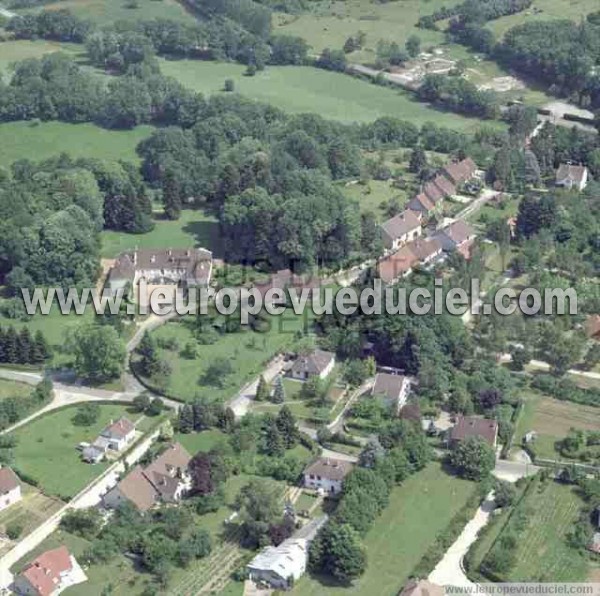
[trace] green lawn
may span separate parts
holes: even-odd
[[[436,110],[426,104],[416,101],[410,92],[375,85],[347,75],[310,67],[269,67],[252,77],[244,76],[245,68],[237,64],[186,60],[178,61],[161,60],[161,70],[166,74],[172,76],[188,87],[207,95],[222,92],[225,79],[233,79],[236,91],[248,97],[271,104],[291,113],[316,112],[325,118],[348,122],[369,122],[383,116],[393,116],[411,121],[418,125],[431,120],[439,125],[462,131],[474,130],[482,121]]]
[[[349,55],[349,60],[368,62],[374,60],[378,41],[382,39],[397,42],[402,46],[410,35],[414,34],[420,37],[424,48],[441,43],[444,39],[443,33],[416,28],[418,17],[430,14],[441,7],[457,4],[458,0],[404,0],[396,2],[367,2],[363,0],[318,0],[307,3],[310,9],[301,15],[275,14],[273,22],[276,33],[302,36],[311,46],[316,54],[326,47],[340,49],[349,36],[355,35],[359,31],[366,33],[366,39],[363,49]]]
[[[39,58],[49,53],[60,51],[68,54],[76,58],[80,58],[84,50],[82,45],[76,44],[43,40],[13,40],[9,41],[0,42],[0,73],[6,81],[10,75],[10,68],[13,63],[30,58]]]
[[[598,10],[599,6],[597,0],[536,0],[534,6],[542,11],[538,14],[534,14],[533,10],[527,10],[516,14],[503,17],[490,22],[486,25],[492,29],[497,36],[502,36],[506,31],[514,26],[524,23],[538,20],[539,21],[553,19],[570,19],[578,22],[588,14],[593,11]]]
[[[543,582],[571,582],[584,581],[587,576],[588,564],[585,555],[570,547],[567,542],[567,536],[578,518],[583,502],[576,492],[576,488],[551,481],[543,482],[536,478],[518,507],[525,514],[526,522],[523,531],[517,531],[516,562],[514,566],[504,577],[503,581],[514,582],[538,581]],[[515,532],[510,521],[502,533]]]
[[[17,444],[14,449],[15,467],[40,483],[40,488],[49,494],[65,497],[69,497],[76,494],[109,466],[106,462],[94,466],[81,461],[80,453],[76,448],[81,441],[92,442],[98,434],[111,420],[115,420],[124,415],[134,420],[139,416],[128,413],[126,406],[112,405],[100,405],[101,413],[98,421],[90,427],[74,426],[72,419],[77,410],[77,406],[71,406],[43,416],[16,430],[12,434],[17,438]]]
[[[202,432],[182,433],[176,433],[176,440],[181,443],[192,456],[201,451],[209,451],[219,443],[227,442],[229,436],[218,430],[207,430]]]
[[[28,384],[8,380],[0,379],[0,401],[9,397],[24,397],[29,396],[32,390],[32,386]]]
[[[268,331],[260,333],[249,330],[220,334],[215,343],[197,346],[197,357],[191,360],[182,357],[179,352],[184,348],[187,342],[195,341],[193,333],[187,325],[178,321],[170,322],[152,333],[157,340],[177,340],[178,350],[159,350],[160,354],[172,365],[172,373],[169,378],[167,388],[168,395],[186,401],[192,400],[196,395],[203,394],[225,400],[235,395],[243,385],[259,374],[266,364],[276,353],[290,345],[294,340],[294,333],[303,328],[303,318],[285,314],[277,317],[269,317],[270,327]],[[208,385],[202,378],[204,373],[212,362],[222,358],[229,360],[232,366],[232,372],[222,378],[221,386]]]
[[[113,231],[103,231],[101,235],[102,239],[102,257],[113,258],[122,252],[136,248],[167,248],[196,246],[211,249],[216,257],[221,256],[222,252],[219,234],[219,225],[216,218],[206,214],[201,210],[186,209],[182,211],[181,216],[178,220],[174,221],[163,219],[156,220],[154,229],[150,232],[145,234],[131,234]]]
[[[139,163],[139,159],[135,151],[137,145],[151,134],[153,127],[146,125],[139,126],[132,130],[107,130],[90,123],[73,124],[61,122],[44,122],[21,121],[0,124],[0,163],[6,166],[17,160],[26,158],[35,161],[43,160],[64,152],[75,158],[83,157],[113,160],[122,160]]]
[[[182,5],[175,0],[136,0],[137,7],[131,7],[131,3],[126,0],[64,0],[59,2],[43,5],[44,10],[51,10],[68,9],[79,17],[89,19],[101,25],[124,20],[147,20],[155,18],[164,18],[189,21],[193,19],[185,10]]]
[[[410,477],[400,486],[393,489],[388,506],[365,537],[364,542],[368,555],[368,567],[366,573],[348,589],[321,584],[318,580],[307,575],[300,581],[292,593],[301,596],[356,594],[371,594],[381,596],[392,596],[398,593],[421,558],[434,541],[438,533],[446,528],[455,514],[463,507],[475,489],[475,484],[456,478],[445,473],[439,464],[434,463],[424,470]]]

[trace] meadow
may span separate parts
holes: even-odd
[[[346,594],[375,594],[388,596],[398,593],[417,564],[440,532],[446,528],[454,516],[465,504],[475,489],[475,484],[449,475],[443,471],[440,463],[433,463],[425,469],[408,478],[404,483],[392,490],[389,504],[366,535],[364,543],[368,553],[368,566],[364,575],[347,588],[325,584],[307,574],[298,583],[291,593],[295,596],[334,596]]]
[[[78,426],[73,423],[73,418],[77,411],[77,406],[71,406],[46,414],[15,430],[11,435],[16,438],[17,444],[14,449],[14,467],[38,482],[41,489],[46,493],[64,498],[74,496],[109,466],[106,462],[94,465],[82,462],[80,453],[76,448],[80,442],[92,442],[103,428],[111,421],[127,415],[132,421],[139,416],[130,414],[124,405],[101,404],[99,420],[90,426]]]
[[[235,91],[247,97],[273,105],[291,113],[315,112],[326,118],[346,122],[370,122],[382,116],[391,116],[408,120],[418,125],[434,120],[438,125],[462,131],[472,131],[480,124],[479,120],[437,110],[424,103],[416,101],[410,93],[402,90],[379,86],[347,75],[310,67],[270,66],[252,77],[244,76],[245,68],[238,64],[188,60],[174,61],[160,60],[162,72],[177,79],[187,87],[207,95],[222,92],[225,80],[230,79],[234,81]]]
[[[214,342],[206,345],[198,343],[195,359],[184,358],[180,352],[188,342],[197,342],[191,327],[181,320],[172,321],[152,332],[152,336],[160,343],[166,342],[175,342],[175,349],[159,349],[160,355],[173,367],[165,388],[165,393],[171,397],[185,401],[191,401],[198,395],[203,394],[223,400],[233,397],[244,385],[261,372],[265,365],[275,354],[289,346],[294,340],[296,333],[304,328],[303,317],[284,314],[280,316],[268,318],[268,331],[258,332],[242,327],[240,331],[219,333]],[[212,385],[203,379],[211,364],[225,359],[231,363],[231,374],[222,374],[218,385]]]
[[[443,6],[451,6],[458,3],[458,0],[406,0],[395,2],[366,2],[362,0],[317,0],[309,3],[310,9],[301,15],[293,15],[278,13],[274,14],[273,23],[275,33],[301,36],[309,43],[314,53],[319,53],[325,48],[341,49],[346,40],[361,30],[367,35],[363,49],[349,55],[352,61],[374,61],[378,40],[396,41],[401,47],[412,34],[420,37],[424,47],[441,43],[444,39],[444,33],[416,28],[418,18],[432,13]]]
[[[131,130],[108,130],[91,123],[75,124],[60,122],[17,121],[0,124],[0,163],[8,165],[17,160],[24,159],[39,161],[64,153],[76,158],[80,157],[113,160],[123,160],[136,163],[140,161],[136,153],[136,146],[151,134],[153,127],[144,124]]]
[[[30,58],[39,58],[47,54],[59,51],[67,54],[77,59],[81,59],[84,51],[83,46],[78,44],[60,42],[44,40],[12,40],[0,42],[0,74],[6,80],[10,75],[11,65],[16,62]]]
[[[44,10],[61,10],[68,9],[79,17],[89,19],[100,25],[104,25],[112,22],[144,19],[165,18],[184,21],[188,21],[192,18],[177,0],[61,0],[61,1],[43,5]],[[29,9],[20,12],[28,12],[33,9]]]
[[[32,386],[27,384],[8,380],[0,379],[0,401],[9,397],[25,397],[29,395],[32,391]]]
[[[159,215],[153,230],[144,234],[135,234],[106,230],[101,233],[102,244],[101,255],[106,258],[113,258],[128,250],[149,248],[160,249],[176,247],[201,247],[211,250],[217,258],[222,256],[218,219],[200,210],[184,209],[179,219],[175,221],[168,220]]]
[[[600,426],[600,408],[583,405],[567,401],[561,401],[533,392],[528,391],[523,395],[524,405],[515,430],[514,441],[515,446],[520,445],[523,437],[527,432],[533,431],[537,433],[534,446],[536,455],[542,458],[557,459],[564,459],[556,450],[554,444],[567,436],[571,428],[583,430],[598,430]]]

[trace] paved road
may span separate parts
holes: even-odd
[[[595,372],[591,371],[583,371],[576,369],[569,369],[568,374],[579,376],[593,380],[600,381],[600,373]],[[551,366],[547,363],[543,361],[534,359],[529,362],[528,366],[542,370],[550,370]],[[511,354],[505,353],[500,356],[500,362],[511,362]]]
[[[541,469],[538,466],[524,461],[515,461],[498,459],[493,474],[496,478],[510,482],[515,482],[520,478],[533,475]]]
[[[455,542],[449,547],[444,556],[431,573],[427,579],[431,582],[443,586],[474,586],[463,571],[462,562],[470,547],[475,541],[482,528],[488,523],[490,516],[496,505],[493,499],[493,490],[481,505],[476,512],[474,517],[469,521]]]

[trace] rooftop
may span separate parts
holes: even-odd
[[[396,375],[388,373],[377,373],[372,391],[373,395],[384,395],[390,399],[398,399],[403,390],[408,382],[407,377],[400,375]]]
[[[0,470],[0,494],[5,494],[11,491],[20,486],[20,483],[18,478],[12,469],[7,467],[2,467]]]
[[[318,476],[332,480],[342,480],[353,468],[353,464],[349,461],[327,458],[320,458],[310,465],[304,470],[304,474],[308,474]]]
[[[473,416],[461,416],[451,431],[450,439],[456,441],[461,441],[470,437],[481,437],[493,446],[495,444],[498,428],[498,424],[496,420],[487,419]]]
[[[386,234],[393,239],[399,238],[421,228],[421,224],[417,216],[411,210],[406,210],[384,222],[381,226],[385,234]]]
[[[41,554],[35,559],[23,570],[22,574],[37,591],[42,596],[49,596],[55,592],[61,581],[61,574],[72,570],[71,556],[67,548],[63,545],[55,549],[47,551]]]
[[[301,372],[306,372],[310,374],[321,374],[328,367],[335,357],[333,353],[318,349],[306,355],[300,355],[294,363],[291,370]]]

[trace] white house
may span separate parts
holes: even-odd
[[[324,380],[333,370],[335,363],[335,357],[333,353],[321,350],[315,350],[307,355],[302,355],[297,358],[290,370],[290,375],[294,378],[300,380],[306,380],[312,377],[317,376]]]
[[[11,468],[4,467],[0,469],[0,512],[16,502],[22,499],[20,482],[18,478]]]
[[[328,458],[320,458],[310,465],[304,471],[304,485],[308,488],[317,490],[320,489],[329,494],[337,494],[341,492],[343,485],[344,478],[353,468],[353,464],[347,461]]]
[[[570,190],[573,189],[581,191],[587,186],[589,174],[587,167],[580,165],[575,165],[567,163],[561,163],[556,173],[555,182],[556,186],[566,188]]]
[[[421,236],[422,232],[421,222],[418,216],[411,210],[407,210],[384,222],[381,226],[382,237],[385,248],[391,250],[397,250],[403,245]]]
[[[15,579],[13,589],[18,594],[34,596],[55,596],[67,588],[87,581],[87,577],[75,559],[64,545],[55,549],[44,552],[29,564],[25,568]]]
[[[375,382],[371,392],[372,396],[382,396],[387,404],[391,406],[397,415],[406,402],[410,391],[410,382],[408,378],[402,375],[396,375],[388,373],[378,373],[375,378]]]
[[[273,588],[286,590],[292,587],[293,583],[299,579],[305,572],[308,558],[308,540],[301,538],[289,538],[276,547],[272,546],[267,547],[252,559],[246,568],[250,579],[258,583],[265,583]]]

